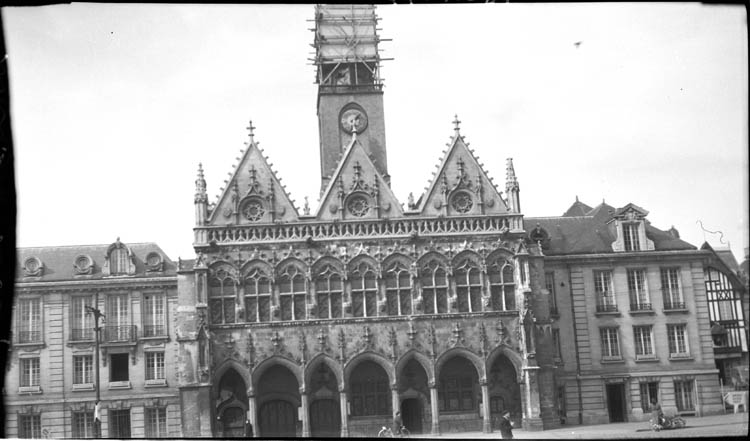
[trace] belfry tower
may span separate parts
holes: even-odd
[[[381,40],[377,34],[377,18],[374,5],[347,5],[329,4],[316,6],[315,16],[314,63],[317,67],[316,82],[318,86],[317,112],[319,121],[321,167],[321,195],[328,184],[346,147],[354,135],[359,140],[378,171],[389,184],[387,166],[384,119],[382,81],[379,74],[380,58],[378,44]]]

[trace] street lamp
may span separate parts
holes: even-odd
[[[96,379],[95,388],[96,394],[94,426],[94,434],[97,439],[101,438],[100,405],[100,356],[99,337],[101,329],[99,322],[99,319],[105,317],[105,316],[96,306],[98,306],[98,293],[95,297],[95,306],[87,306],[85,308],[88,314],[93,314],[95,321],[94,328],[96,340],[95,343],[95,373]]]

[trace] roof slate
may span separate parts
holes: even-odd
[[[18,248],[16,255],[16,280],[20,282],[39,281],[94,280],[103,279],[102,267],[104,263],[107,250],[111,244],[102,244],[100,245],[83,245]],[[135,278],[168,277],[176,275],[176,265],[155,242],[124,244],[132,251],[137,273],[130,277]],[[73,270],[75,259],[81,255],[88,255],[93,261],[93,273],[88,275],[76,275]],[[24,262],[31,257],[37,257],[42,263],[44,267],[43,275],[39,277],[25,276],[23,269]],[[147,255],[153,251],[158,252],[163,258],[163,271],[147,272],[144,261]]]

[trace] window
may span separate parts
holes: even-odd
[[[612,287],[612,275],[611,271],[593,271],[594,279],[594,284],[597,303],[597,312],[613,312],[617,311],[617,307],[615,299],[614,291]]]
[[[20,359],[20,372],[21,376],[20,383],[21,387],[40,387],[40,359],[36,357],[34,358],[24,358]]]
[[[41,298],[33,298],[31,299],[20,299],[18,305],[18,336],[17,343],[34,343],[42,341],[41,328],[42,330],[41,315]]]
[[[271,296],[271,282],[267,275],[255,268],[245,280],[245,314],[247,322],[267,322],[271,320],[270,312]]]
[[[655,399],[658,403],[658,396],[659,382],[644,382],[640,384],[640,391],[641,407],[643,412],[651,412],[651,404]]]
[[[94,306],[94,296],[77,296],[71,298],[71,340],[77,341],[84,340],[94,340],[94,319],[93,314],[87,312],[86,308]]]
[[[633,326],[634,333],[636,359],[655,358],[652,336],[652,328],[651,324],[646,326]]]
[[[143,313],[143,337],[167,336],[166,317],[166,308],[165,306],[166,298],[163,294],[147,293],[144,294]]]
[[[562,355],[561,346],[560,329],[554,328],[552,330],[552,334],[555,347],[554,348],[555,351],[554,356],[557,359],[562,360],[561,353]]]
[[[457,304],[459,312],[481,312],[481,285],[479,271],[478,267],[468,260],[455,270],[454,275],[456,284]]]
[[[638,233],[639,227],[639,223],[623,223],[622,225],[625,251],[640,251],[639,235]]]
[[[472,376],[454,376],[444,378],[440,383],[439,401],[440,411],[472,411],[475,407],[475,403]]]
[[[512,262],[501,259],[497,259],[487,266],[488,275],[490,284],[491,300],[494,310],[499,311],[506,311],[516,309],[515,302],[515,292],[513,268]]]
[[[145,356],[146,362],[146,380],[165,380],[165,356],[164,352],[146,352]]]
[[[109,409],[109,438],[130,438],[130,409]]]
[[[119,294],[117,295],[109,295],[107,299],[107,310],[105,332],[105,338],[107,342],[130,341],[135,337],[132,332],[132,327],[129,320],[129,296],[126,294]]]
[[[110,382],[114,382],[129,381],[129,354],[125,353],[116,353],[114,354],[110,354]]]
[[[601,336],[602,355],[605,360],[609,359],[612,360],[617,359],[617,360],[621,359],[620,351],[619,347],[618,330],[617,328],[601,328],[600,332]]]
[[[110,275],[118,275],[127,274],[129,269],[129,258],[127,249],[123,247],[119,247],[112,250],[109,257],[110,271]]]
[[[42,438],[41,427],[41,419],[39,414],[20,414],[18,421],[18,437],[22,439],[27,439]]]
[[[147,407],[144,409],[145,427],[145,434],[146,438],[154,438],[167,437],[168,435],[166,423],[167,421],[167,411],[166,407]]]
[[[645,277],[645,270],[640,269],[631,270],[627,270],[627,278],[630,301],[630,311],[638,311],[651,310],[651,305]]]
[[[679,381],[675,381],[674,385],[676,406],[678,411],[694,411],[695,409],[693,394],[694,386],[694,380],[683,380]]]
[[[351,277],[352,312],[354,317],[372,317],[377,316],[377,295],[376,276],[374,271],[370,266],[363,262],[352,272]]]
[[[73,384],[77,385],[90,384],[94,384],[93,375],[93,355],[80,355],[73,357],[73,366],[74,368],[73,373],[74,375]]]
[[[391,415],[391,392],[389,387],[387,374],[381,367],[370,361],[366,361],[358,365],[351,381],[351,411],[353,416],[366,416],[387,415]]]
[[[388,315],[409,315],[413,314],[413,309],[411,289],[411,277],[409,271],[403,263],[397,262],[386,271],[385,281],[386,285],[386,299]]]
[[[304,320],[306,317],[306,305],[305,300],[306,294],[304,273],[294,265],[289,265],[279,278],[280,307],[281,311],[281,320]]]
[[[342,278],[339,272],[331,265],[326,265],[323,271],[316,277],[316,291],[318,314],[318,318],[338,318],[343,317],[342,303],[343,289]]]
[[[77,439],[90,438],[94,438],[94,411],[87,411],[85,412],[73,412],[72,417],[72,437]]]
[[[669,345],[670,358],[684,358],[690,356],[686,332],[686,325],[682,324],[677,325],[667,325],[667,329]]]
[[[215,271],[209,279],[209,288],[211,323],[218,324],[235,323],[236,319],[236,283],[234,278],[231,274],[231,269],[223,267]]]
[[[664,307],[665,310],[676,309],[685,309],[685,305],[682,296],[679,280],[679,268],[661,268],[661,279]]]
[[[545,272],[545,286],[549,293],[550,297],[549,301],[550,309],[550,313],[553,315],[559,315],[557,304],[556,292],[555,277],[555,272]]]
[[[427,314],[444,313],[448,312],[447,292],[448,288],[448,283],[447,274],[444,268],[437,261],[433,260],[423,267],[421,280],[422,284],[422,290],[424,313]]]

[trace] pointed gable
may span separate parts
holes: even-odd
[[[355,136],[350,143],[340,161],[322,197],[316,216],[317,220],[356,220],[400,217],[404,215],[400,204],[381,174],[377,172],[375,166],[362,145]]]
[[[275,173],[271,168],[258,145],[254,140],[251,123],[250,141],[231,177],[221,194],[208,219],[208,225],[216,226],[225,225],[246,225],[258,223],[285,222],[298,220],[298,213],[289,196],[284,189]]]
[[[434,176],[424,195],[420,199],[417,209],[422,215],[433,216],[443,215],[448,216],[492,214],[504,214],[509,212],[507,205],[483,168],[465,142],[457,127],[450,147],[442,159]]]
[[[584,216],[593,209],[586,204],[579,201],[578,197],[576,195],[576,200],[561,217],[567,217]]]

